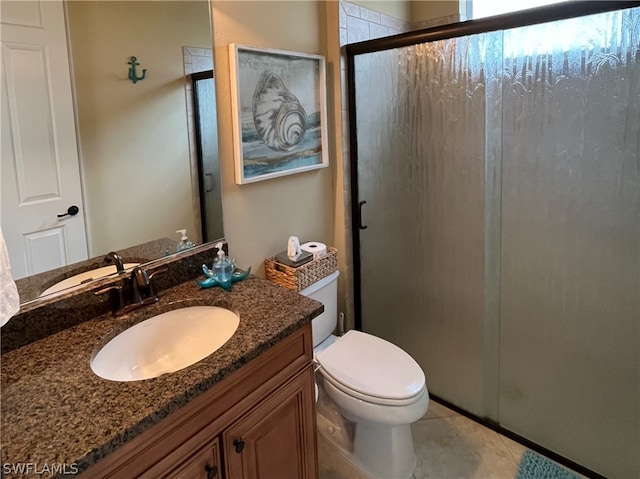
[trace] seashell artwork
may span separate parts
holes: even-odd
[[[231,97],[233,108],[234,152],[236,184],[244,184],[327,167],[328,160],[325,77],[325,58],[319,55],[230,44],[232,88]]]
[[[252,108],[255,128],[266,145],[274,151],[291,151],[302,139],[307,129],[307,114],[297,98],[286,86],[280,77],[271,71],[264,71],[257,82],[253,98]]]

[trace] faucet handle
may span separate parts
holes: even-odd
[[[94,292],[94,295],[98,296],[109,292],[113,290],[116,290],[121,291],[122,289],[122,285],[110,285],[110,286],[100,289]]]
[[[113,291],[117,292],[117,306],[113,307],[114,312],[123,308],[125,304],[123,294],[123,285],[112,285],[107,287],[100,289],[94,292],[94,295],[99,296]]]
[[[156,296],[157,294],[155,290],[153,279],[154,279],[156,275],[161,274],[168,272],[168,268],[163,268],[152,272],[149,276],[150,286],[150,292],[151,296]]]
[[[156,275],[161,274],[168,272],[168,268],[163,268],[152,272],[149,276],[149,279],[152,280]]]

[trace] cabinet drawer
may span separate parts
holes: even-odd
[[[198,452],[188,459],[167,475],[162,479],[218,479],[222,478],[219,441],[216,437],[212,443],[204,447]]]

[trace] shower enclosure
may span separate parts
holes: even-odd
[[[431,394],[593,472],[608,477],[636,479],[640,476],[640,134],[640,7],[638,2],[581,2],[452,25],[347,46],[349,80],[356,320],[357,327],[390,340],[410,353],[424,369]]]

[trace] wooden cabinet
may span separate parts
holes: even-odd
[[[162,421],[141,434],[88,469],[80,477],[88,479],[112,478],[165,479],[274,479],[317,479],[318,475],[315,412],[314,378],[312,364],[311,325],[306,325],[269,349]]]
[[[206,479],[221,478],[282,479],[312,479],[316,477],[315,454],[315,439],[308,436],[315,434],[315,430],[306,425],[312,424],[314,411],[308,405],[315,399],[310,396],[313,389],[313,374],[309,368],[296,376],[284,386],[273,393],[236,421],[199,452],[187,459],[168,475],[164,479]],[[222,469],[220,458],[220,437],[222,441],[226,467]]]
[[[313,410],[306,405],[315,399],[311,397],[313,389],[313,370],[307,370],[261,403],[253,410],[235,423],[222,434],[223,439],[227,478],[274,479],[311,479],[315,477],[315,439],[307,436],[316,432],[304,425],[313,422]]]

